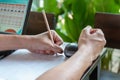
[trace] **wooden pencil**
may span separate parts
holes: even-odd
[[[48,22],[45,11],[43,9],[42,12],[45,22],[47,30],[48,30],[49,36],[53,44],[54,44],[54,42],[51,32],[50,27],[48,23]]]

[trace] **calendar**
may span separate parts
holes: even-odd
[[[0,0],[0,31],[3,32],[8,32],[12,33],[21,34],[23,29],[24,24],[27,12],[27,8],[28,6],[29,0]]]

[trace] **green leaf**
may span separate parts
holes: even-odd
[[[77,34],[77,28],[75,27],[78,27],[74,25],[74,19],[70,19],[68,16],[68,15],[69,14],[65,15],[65,27],[67,34],[72,40],[74,42],[78,41],[78,35],[77,37],[78,32]]]
[[[57,0],[51,0],[53,1],[49,0],[44,0],[44,8],[46,11],[47,12],[52,12],[56,14],[56,16],[59,12],[59,10]]]
[[[70,38],[60,31],[60,29],[56,29],[56,31],[62,38],[64,42],[72,42],[72,40]]]
[[[63,8],[64,6],[67,10],[68,11],[72,10],[71,9],[71,5],[72,7],[73,0],[64,0],[63,5],[64,5]]]

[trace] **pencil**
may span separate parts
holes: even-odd
[[[54,41],[51,33],[50,26],[49,26],[47,18],[44,10],[42,10],[42,13],[45,21],[46,27],[48,31],[50,38],[53,44],[54,44]]]

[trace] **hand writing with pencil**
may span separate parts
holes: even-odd
[[[62,53],[63,51],[61,47],[60,46],[63,42],[63,41],[55,31],[51,30],[50,29],[46,15],[44,9],[42,12],[44,20],[45,20],[46,27],[48,31],[46,32],[35,36],[36,41],[34,42],[37,42],[39,40],[40,42],[39,43],[41,44],[36,44],[35,48],[34,45],[30,50],[31,52],[40,53],[53,54],[58,53]],[[41,39],[37,39],[38,37]]]
[[[51,34],[53,38],[54,43],[53,43],[48,35],[50,33],[48,31],[34,36],[30,36],[32,37],[32,39],[28,41],[31,41],[29,42],[31,46],[30,45],[28,49],[32,52],[34,53],[38,53],[49,54],[62,53],[63,52],[62,48],[60,46],[63,42],[63,41],[57,33],[53,30],[51,30]]]

